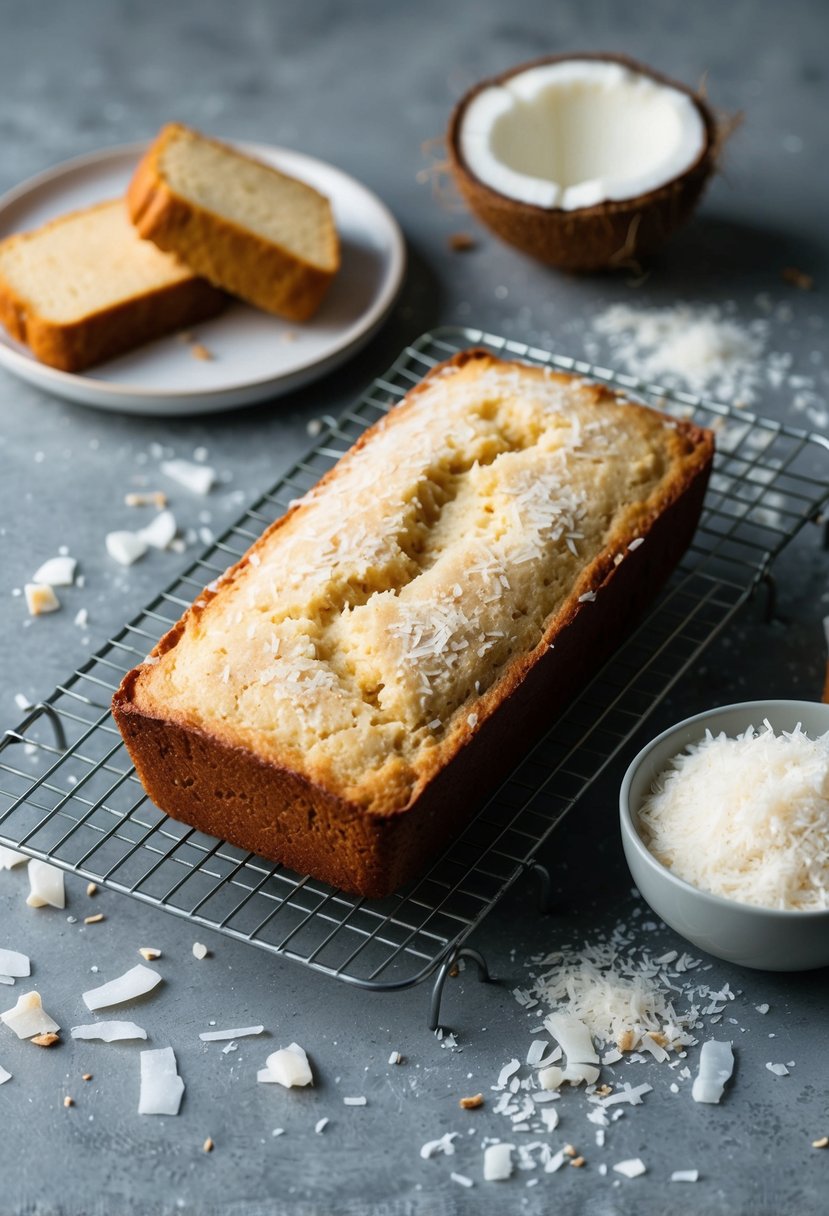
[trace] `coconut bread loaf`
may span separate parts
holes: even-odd
[[[212,283],[266,311],[296,321],[306,321],[317,310],[339,266],[339,244],[329,201],[310,185],[179,124],[169,124],[163,128],[141,162],[129,186],[127,197],[130,214],[140,234],[176,255]]]
[[[196,323],[220,312],[226,297],[169,254],[162,252],[151,242],[142,240],[129,220],[123,200],[117,199],[71,213],[30,232],[13,235],[0,243],[0,321],[15,339],[28,345],[38,360],[64,371],[79,371],[181,327]]]
[[[676,564],[696,528],[713,452],[711,433],[621,399],[603,386],[471,350],[440,366],[349,450],[329,473],[190,607],[144,662],[126,676],[113,701],[114,714],[143,785],[160,808],[195,827],[363,896],[383,896],[410,878],[461,829],[483,796],[612,651]]]

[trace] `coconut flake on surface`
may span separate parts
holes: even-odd
[[[71,1038],[79,1040],[98,1040],[108,1043],[119,1041],[138,1040],[147,1040],[147,1032],[134,1022],[114,1020],[76,1026],[71,1028]]]
[[[48,560],[41,565],[32,577],[32,582],[36,584],[45,584],[52,587],[61,586],[71,586],[74,582],[76,568],[77,564],[76,560],[68,556],[59,556]]]
[[[103,985],[83,993],[83,1000],[89,1010],[93,1011],[134,1000],[153,990],[162,980],[162,976],[151,968],[138,964],[122,975]]]
[[[194,942],[192,948],[192,953],[195,958],[200,961],[204,960],[208,955],[209,952],[207,946],[199,942]]]
[[[455,1172],[451,1172],[450,1175],[450,1179],[465,1188],[471,1188],[474,1184],[472,1179],[467,1176]]]
[[[59,909],[65,908],[65,897],[64,874],[62,870],[38,859],[33,859],[29,862],[28,873],[30,885],[30,892],[26,901],[27,905],[33,908],[39,908],[49,906]]]
[[[699,1179],[699,1169],[688,1169],[686,1170],[677,1170],[672,1172],[670,1179],[671,1182],[684,1183],[696,1183]]]
[[[716,1104],[720,1102],[725,1085],[733,1074],[734,1060],[731,1041],[707,1040],[701,1047],[697,1076],[693,1082],[692,1091],[693,1100],[700,1103]]]
[[[513,1058],[501,1068],[495,1087],[495,1089],[503,1089],[507,1084],[511,1078],[520,1068],[520,1062],[517,1058]]]
[[[763,1015],[767,1014],[769,1012],[770,1006],[768,1003],[763,1003],[756,1006],[755,1005],[756,1011]]]
[[[544,1024],[559,1044],[567,1060],[568,1067],[572,1064],[598,1064],[599,1057],[595,1050],[587,1025],[577,1017],[555,1012],[544,1019]]]
[[[526,1057],[526,1064],[531,1067],[537,1067],[543,1059],[549,1045],[548,1040],[538,1039],[532,1042]]]
[[[498,1181],[508,1179],[512,1174],[513,1170],[512,1153],[514,1145],[505,1143],[490,1144],[484,1149],[483,1176],[485,1181]]]
[[[53,612],[60,609],[60,601],[51,586],[46,583],[33,583],[24,584],[24,593],[28,612],[32,617]]]
[[[399,1051],[392,1051],[387,1062],[391,1065],[397,1065],[402,1063],[403,1058]]]
[[[146,554],[148,547],[147,543],[139,533],[126,530],[118,530],[107,533],[105,540],[106,551],[112,559],[124,566],[130,566]]]
[[[307,1055],[303,1048],[296,1043],[291,1043],[288,1047],[279,1049],[267,1056],[265,1069],[258,1071],[257,1080],[264,1083],[273,1082],[279,1084],[286,1088],[307,1086],[313,1084],[313,1077]]]
[[[170,510],[163,510],[157,514],[150,524],[138,531],[137,535],[144,541],[146,545],[161,550],[165,550],[175,537],[177,529],[176,519]]]
[[[0,870],[10,870],[30,860],[27,855],[16,851],[4,846],[0,846]]]
[[[0,973],[11,978],[21,978],[28,977],[31,973],[31,965],[29,957],[24,954],[10,949],[0,948]]]
[[[349,1106],[364,1106],[367,1104],[367,1100],[365,1096],[353,1096],[351,1097],[344,1097],[343,1100],[344,1105]]]
[[[784,1063],[774,1063],[768,1062],[765,1066],[767,1070],[776,1076],[781,1077],[789,1075],[789,1068]]]
[[[202,463],[195,463],[182,459],[162,461],[160,466],[161,472],[194,494],[207,495],[215,483],[216,475],[214,468]]]
[[[459,1133],[452,1132],[448,1132],[440,1138],[423,1144],[420,1150],[420,1157],[423,1159],[428,1159],[436,1155],[442,1154],[447,1156],[454,1155],[456,1151],[453,1141],[459,1137]]]
[[[223,1030],[210,1031],[200,1033],[199,1037],[201,1041],[206,1042],[232,1040],[244,1037],[254,1036],[264,1033],[264,1025],[257,1025],[245,1027]]]
[[[138,1111],[139,1115],[178,1115],[185,1088],[183,1081],[177,1072],[177,1063],[172,1047],[140,1051],[140,1091]]]
[[[613,1165],[613,1170],[627,1178],[630,1179],[640,1176],[646,1173],[646,1167],[643,1161],[639,1158],[634,1158],[621,1161]]]
[[[56,1032],[60,1030],[59,1025],[43,1009],[40,994],[35,990],[20,996],[15,1006],[0,1015],[0,1020],[14,1032],[19,1039],[28,1039],[36,1035]]]
[[[12,1074],[5,1069],[0,1065],[0,1085],[1,1085],[12,1079]]]
[[[315,1123],[314,1130],[315,1134],[322,1134],[329,1121],[328,1117],[322,1117]]]

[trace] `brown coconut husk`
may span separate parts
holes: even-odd
[[[587,272],[617,267],[638,268],[642,258],[655,251],[690,217],[717,165],[725,141],[741,119],[716,116],[701,90],[696,91],[626,56],[607,53],[567,54],[545,56],[522,64],[492,78],[479,82],[460,99],[451,116],[446,139],[449,162],[457,187],[474,214],[504,241],[545,263],[568,271]],[[689,96],[703,119],[707,142],[697,159],[684,173],[652,191],[630,199],[609,201],[571,211],[528,204],[501,194],[478,179],[465,162],[460,151],[460,129],[467,106],[483,89],[499,84],[528,69],[569,59],[586,59],[618,63]]]

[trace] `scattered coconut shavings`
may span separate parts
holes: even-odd
[[[568,1067],[572,1064],[598,1064],[599,1057],[595,1050],[588,1027],[577,1017],[558,1013],[549,1015],[544,1020],[544,1024],[559,1044],[567,1060]]]
[[[0,984],[10,986],[14,986],[15,980],[13,977],[0,973]]]
[[[790,1070],[784,1063],[773,1063],[769,1062],[765,1064],[766,1069],[778,1077],[788,1076]]]
[[[65,908],[65,897],[64,874],[62,870],[38,859],[33,859],[29,862],[28,873],[30,885],[30,892],[26,901],[27,905],[34,908],[49,906],[60,909]]]
[[[763,1015],[768,1013],[770,1007],[768,1003],[762,1003],[762,1004],[755,1006],[756,1011]]]
[[[708,1039],[703,1045],[700,1054],[697,1076],[693,1082],[692,1091],[693,1100],[700,1103],[720,1103],[726,1082],[732,1077],[734,1062],[732,1043]]]
[[[146,554],[148,547],[147,543],[139,533],[126,530],[118,530],[107,533],[105,540],[105,544],[107,552],[111,558],[123,566],[130,566]]]
[[[71,586],[74,581],[77,563],[75,559],[67,556],[59,556],[48,560],[40,566],[33,576],[32,582],[36,584],[45,584],[52,587],[61,586]]]
[[[829,732],[813,740],[798,726],[792,731],[776,735],[767,720],[759,731],[752,726],[734,738],[706,731],[704,739],[682,752],[658,778],[638,815],[643,841],[662,864],[695,887],[742,903],[780,909],[829,910],[829,851],[826,846],[826,833],[829,828]]]
[[[392,1051],[387,1062],[391,1065],[397,1065],[403,1063],[403,1058],[401,1054],[397,1051]]]
[[[104,913],[97,913],[85,917],[83,923],[86,925],[91,925],[103,922],[106,919]]]
[[[162,975],[140,963],[121,976],[101,986],[83,993],[83,1000],[89,1010],[93,1011],[134,1000],[151,991],[162,981]]]
[[[181,459],[176,459],[161,462],[161,472],[194,494],[207,495],[217,480],[215,470],[203,463],[194,463]]]
[[[459,1100],[459,1106],[463,1109],[469,1110],[474,1109],[478,1109],[484,1105],[484,1098],[482,1092],[471,1096],[463,1097]]]
[[[520,1061],[516,1057],[503,1066],[500,1071],[495,1087],[496,1090],[503,1089],[507,1084],[510,1079],[520,1068]]]
[[[195,942],[192,947],[193,956],[199,961],[203,960],[208,956],[209,952],[208,948],[203,943]]]
[[[673,1170],[670,1179],[671,1182],[682,1183],[696,1183],[699,1179],[699,1169]]]
[[[467,1176],[454,1172],[450,1173],[450,1179],[465,1188],[471,1188],[474,1184],[472,1179]]]
[[[30,860],[27,855],[8,848],[5,846],[0,846],[0,870],[10,870]]]
[[[349,1106],[364,1106],[367,1104],[367,1100],[365,1096],[355,1096],[353,1097],[344,1097],[343,1100],[344,1105]]]
[[[307,1055],[303,1048],[296,1043],[292,1043],[287,1047],[278,1050],[267,1057],[265,1068],[257,1072],[257,1081],[267,1083],[277,1083],[286,1088],[307,1086],[313,1084],[313,1077]]]
[[[20,996],[15,1006],[0,1015],[0,1020],[14,1032],[19,1039],[28,1039],[36,1035],[60,1031],[60,1026],[43,1009],[40,994],[35,990]]]
[[[167,505],[167,495],[162,491],[152,491],[150,492],[135,492],[127,493],[124,498],[125,505],[132,507],[138,507],[153,506],[162,511]]]
[[[141,947],[138,951],[141,956],[147,961],[154,961],[160,958],[162,953],[160,949],[145,947]]]
[[[31,616],[37,616],[50,613],[60,609],[60,601],[50,585],[43,583],[26,583],[23,588],[28,611]]]
[[[0,973],[6,976],[14,978],[25,978],[31,974],[31,965],[29,957],[24,954],[10,949],[0,948]]]
[[[314,1128],[315,1134],[322,1134],[329,1122],[329,1120],[327,1117],[323,1117],[316,1122]]]
[[[513,1170],[512,1153],[514,1146],[506,1143],[498,1143],[487,1146],[484,1151],[483,1176],[485,1181],[499,1181],[508,1179],[512,1174]]]
[[[108,1043],[119,1041],[140,1040],[146,1040],[148,1036],[145,1030],[133,1022],[114,1020],[76,1026],[71,1028],[71,1038],[78,1040],[98,1040]]]
[[[770,327],[767,318],[757,318],[747,323],[741,322],[718,305],[696,308],[683,302],[667,308],[639,309],[626,304],[615,304],[596,316],[593,322],[593,331],[606,340],[610,348],[611,365],[666,388],[688,389],[696,393],[706,393],[727,401],[751,402],[771,371],[770,361],[764,358]]]
[[[172,512],[168,510],[160,511],[149,525],[140,530],[137,534],[148,546],[161,550],[166,550],[175,537],[177,530],[176,520]]]
[[[420,1150],[420,1157],[423,1159],[429,1159],[434,1156],[441,1154],[449,1156],[455,1154],[455,1147],[453,1141],[459,1137],[459,1133],[452,1132],[448,1132],[438,1139],[425,1143]]]
[[[60,1043],[60,1036],[55,1032],[48,1032],[46,1033],[37,1035],[28,1040],[35,1045],[44,1048],[50,1048]]]
[[[0,1085],[2,1085],[8,1081],[12,1079],[12,1074],[5,1069],[0,1065]]]
[[[627,1178],[630,1179],[643,1175],[647,1172],[647,1168],[644,1163],[640,1158],[634,1158],[621,1161],[613,1165],[613,1170]]]
[[[203,1032],[199,1034],[200,1040],[204,1042],[231,1040],[246,1037],[259,1035],[264,1032],[264,1025],[256,1025],[240,1028]]]
[[[177,1072],[176,1058],[172,1047],[140,1051],[140,1093],[138,1111],[139,1115],[178,1115],[185,1088],[183,1081]]]

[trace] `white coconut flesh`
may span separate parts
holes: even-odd
[[[475,94],[462,115],[459,136],[461,157],[477,179],[499,193],[525,203],[570,211],[612,200],[624,200],[647,194],[685,173],[706,149],[707,133],[702,114],[689,94],[615,62],[573,59],[530,68]]]

